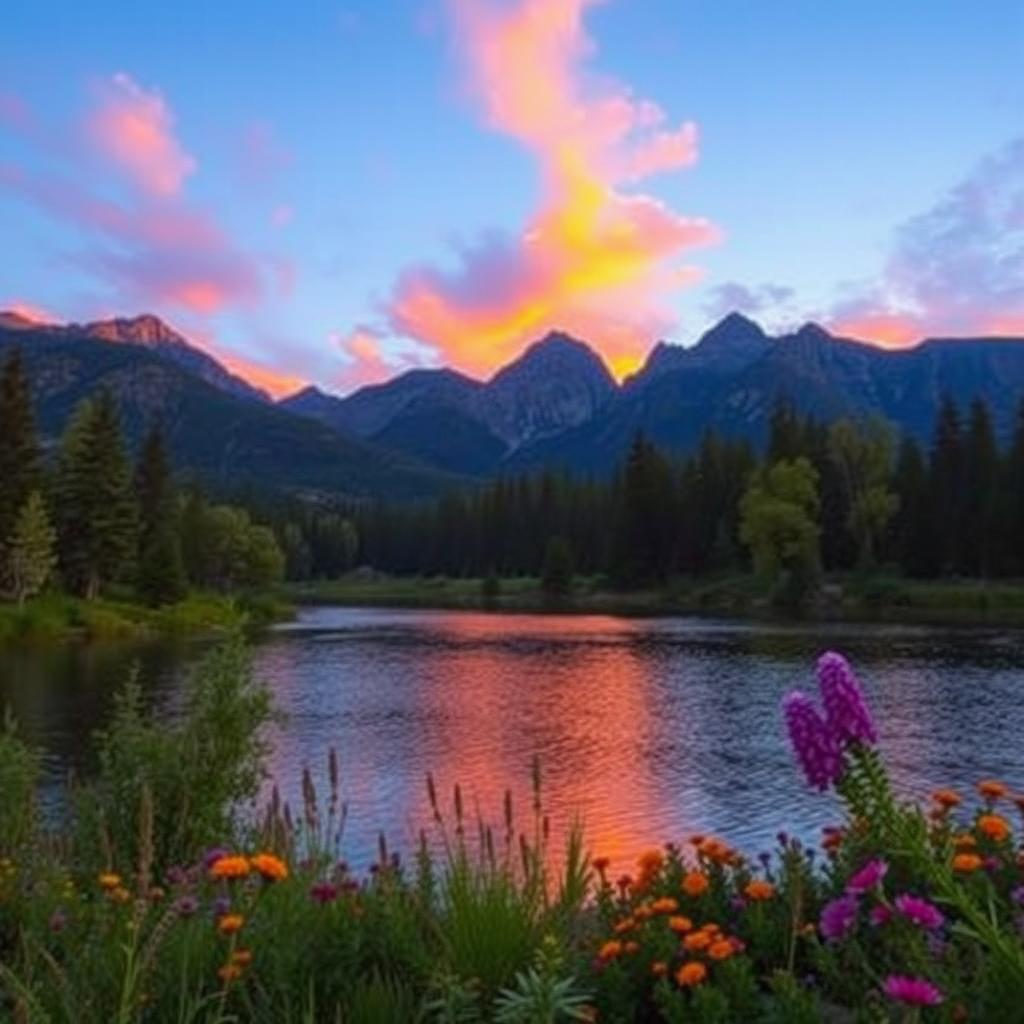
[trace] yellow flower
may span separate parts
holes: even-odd
[[[121,885],[122,880],[120,875],[112,872],[107,872],[98,875],[98,882],[101,888],[108,891],[114,890]]]
[[[219,920],[217,926],[220,933],[226,935],[234,934],[241,930],[244,924],[244,917],[239,914],[225,914]]]
[[[701,872],[695,871],[690,871],[684,877],[682,883],[682,889],[688,896],[697,897],[706,892],[710,884],[706,875]]]
[[[250,871],[250,863],[246,857],[238,855],[217,858],[210,868],[210,877],[214,879],[236,879],[246,877]]]
[[[269,881],[279,881],[288,878],[288,868],[285,862],[279,858],[269,853],[262,853],[254,856],[250,859],[250,865],[265,879]]]
[[[694,987],[702,983],[707,978],[707,969],[705,965],[696,961],[690,961],[683,964],[676,973],[675,978],[680,986],[689,987]]]

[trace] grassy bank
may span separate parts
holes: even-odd
[[[259,627],[288,617],[292,609],[280,599],[263,595],[228,596],[195,591],[179,602],[158,608],[152,608],[126,600],[114,599],[85,600],[62,594],[50,594],[31,600],[20,606],[9,604],[0,605],[0,645],[15,643],[49,643],[75,639],[103,640],[138,639],[146,636],[212,634]]]
[[[677,579],[665,588],[628,591],[613,590],[601,577],[577,577],[569,597],[552,601],[535,577],[504,578],[486,597],[484,581],[478,578],[371,576],[359,574],[335,580],[290,584],[281,589],[283,599],[300,604],[326,603],[353,606],[436,609],[485,609],[514,612],[549,611],[632,615],[701,614],[740,616],[778,615],[763,584],[751,575],[734,575],[696,579]],[[828,577],[816,602],[803,614],[824,619],[874,620],[924,622],[1024,624],[1024,581],[919,581],[883,576],[867,579],[848,575]]]

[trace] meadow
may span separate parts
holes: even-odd
[[[778,835],[776,849],[755,855],[713,835],[671,836],[622,864],[603,858],[599,840],[570,825],[553,826],[545,812],[542,764],[535,764],[529,806],[514,806],[510,796],[489,823],[468,813],[460,788],[441,794],[428,776],[424,796],[433,823],[415,850],[393,851],[382,835],[375,864],[364,874],[342,861],[347,804],[335,754],[328,761],[326,793],[304,776],[301,802],[293,808],[277,794],[257,808],[270,754],[264,728],[277,716],[269,692],[255,680],[240,640],[213,651],[194,673],[179,717],[171,727],[150,719],[134,681],[121,690],[110,725],[96,738],[97,772],[68,788],[66,820],[58,827],[35,805],[41,754],[26,745],[8,719],[0,743],[0,1018],[21,1022],[472,1022],[755,1022],[1010,1021],[1024,1019],[1024,860],[1020,840],[1024,800],[1000,780],[981,780],[973,793],[938,790],[923,807],[901,801],[894,793],[877,750],[878,730],[850,664],[833,652],[808,669],[820,693],[789,693],[779,711],[794,753],[793,786],[839,793],[846,813],[819,838]],[[778,806],[785,830],[785,793],[762,794]]]

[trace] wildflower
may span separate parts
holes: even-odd
[[[251,963],[253,956],[252,952],[247,949],[242,948],[232,951],[230,958],[230,962],[243,967]]]
[[[109,898],[115,903],[124,904],[131,900],[131,894],[129,890],[122,886],[118,886],[113,889],[108,891]]]
[[[682,883],[682,889],[689,896],[694,897],[698,897],[708,890],[710,883],[707,876],[704,873],[696,871],[690,871],[684,877]]]
[[[697,961],[688,961],[679,968],[675,975],[675,979],[680,986],[687,987],[694,987],[702,983],[707,978],[707,969],[705,965]]]
[[[963,800],[956,791],[948,788],[942,788],[934,792],[931,798],[940,807],[948,810],[960,804]]]
[[[149,889],[148,898],[153,902],[160,902],[165,897],[166,892],[161,886],[153,886]]]
[[[914,1006],[932,1006],[940,1004],[944,997],[940,990],[930,982],[922,978],[895,975],[891,975],[883,982],[883,991],[887,997],[894,1001]]]
[[[616,958],[622,953],[623,945],[619,940],[609,940],[604,943],[599,950],[598,957],[601,961],[608,961]]]
[[[268,853],[261,853],[252,857],[248,863],[267,881],[280,881],[288,878],[288,869],[286,863],[278,857]]]
[[[644,852],[638,859],[638,864],[643,874],[653,874],[660,870],[664,862],[664,856],[660,849],[653,848]]]
[[[685,934],[693,929],[693,923],[689,918],[681,915],[677,915],[669,918],[668,922],[668,926],[670,930],[677,934]]]
[[[122,885],[122,881],[121,876],[112,872],[108,872],[98,875],[98,883],[101,888],[109,892]]]
[[[57,908],[50,916],[48,924],[51,932],[56,933],[60,933],[66,928],[67,922],[67,916],[65,912],[62,908]]]
[[[928,901],[909,894],[904,894],[897,897],[894,902],[896,910],[908,920],[926,930],[935,930],[941,927],[945,921],[944,916],[940,910]]]
[[[214,847],[207,851],[203,858],[202,865],[207,871],[215,863],[219,860],[230,855],[229,851],[221,847]]]
[[[823,791],[839,779],[843,767],[838,739],[825,723],[810,698],[798,691],[793,691],[783,700],[783,710],[791,744],[809,784]]]
[[[638,952],[640,947],[636,941],[627,941],[623,947],[623,952],[628,955],[632,955]]]
[[[977,785],[977,789],[980,795],[987,800],[994,801],[1006,796],[1009,788],[1003,783],[999,781],[990,779],[981,781]]]
[[[960,873],[967,874],[972,873],[980,869],[983,865],[983,861],[981,857],[973,853],[959,853],[953,857],[952,865],[953,869]]]
[[[859,682],[850,665],[842,655],[834,652],[827,652],[820,657],[817,664],[817,675],[828,726],[841,742],[872,744],[877,742],[878,735]]]
[[[683,940],[683,945],[686,950],[692,952],[702,951],[712,944],[712,936],[708,931],[700,930],[686,935]]]
[[[624,895],[633,885],[633,880],[631,876],[625,873],[624,875],[620,876],[616,884],[620,890]]]
[[[199,903],[195,896],[186,895],[181,897],[175,902],[174,907],[177,914],[181,918],[189,917],[196,913],[199,907]]]
[[[1014,888],[1010,893],[1011,899],[1019,906],[1024,906],[1024,885]]]
[[[773,898],[775,894],[775,886],[768,881],[755,879],[749,882],[744,889],[744,895],[750,900],[754,902],[761,902],[769,900]]]
[[[225,914],[219,920],[217,926],[218,930],[221,934],[228,935],[234,934],[241,930],[244,924],[244,917],[240,914]]]
[[[852,895],[862,895],[880,886],[888,870],[888,863],[881,859],[876,858],[869,861],[847,881],[846,892]]]
[[[869,921],[872,926],[876,927],[880,927],[888,923],[892,918],[892,910],[886,905],[880,904],[873,907],[869,913]]]
[[[635,908],[633,916],[638,921],[645,921],[650,919],[653,915],[653,911],[649,903],[642,903]]]
[[[310,896],[313,901],[321,905],[333,902],[338,897],[338,888],[329,882],[321,881],[310,887]]]
[[[1011,828],[1004,817],[990,813],[981,815],[976,822],[977,829],[985,836],[992,841],[998,843],[1005,841],[1011,835]]]
[[[838,898],[825,905],[822,911],[819,924],[822,934],[827,940],[834,941],[844,938],[855,928],[858,909],[858,904],[854,897],[847,895]]]
[[[708,949],[708,955],[710,959],[717,961],[722,961],[728,959],[736,952],[732,940],[728,939],[721,939],[712,943]]]
[[[626,918],[614,924],[613,929],[614,934],[619,935],[625,934],[635,929],[636,923],[633,918]]]
[[[607,857],[598,857],[593,860],[593,866],[598,873],[603,876],[610,865],[610,859]]]
[[[651,908],[655,913],[662,914],[670,914],[674,912],[678,909],[678,902],[674,899],[670,897],[663,897],[656,900],[652,903]]]
[[[651,966],[651,974],[657,978],[665,977],[668,972],[668,964],[664,961],[654,961]]]
[[[964,833],[953,838],[953,847],[959,851],[971,850],[977,846],[977,841],[975,837],[968,833]]]
[[[250,871],[250,863],[248,859],[239,855],[230,855],[220,857],[209,866],[209,873],[212,879],[237,879],[246,877]]]
[[[218,976],[226,985],[242,977],[243,969],[239,964],[228,963],[218,969]]]

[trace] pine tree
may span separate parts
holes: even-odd
[[[178,502],[162,434],[158,428],[152,428],[144,443],[135,473],[135,489],[139,510],[139,539],[137,588],[142,599],[152,605],[170,603],[180,599],[185,594],[186,584],[178,522]]]
[[[118,414],[112,397],[105,392],[95,399],[84,401],[75,412],[63,438],[58,466],[57,495],[61,567],[70,586],[88,598],[96,598],[103,583],[130,580],[134,570],[137,551],[138,511],[131,484],[130,470],[122,439]]]
[[[960,414],[954,401],[947,394],[942,401],[936,426],[929,468],[932,524],[929,532],[934,544],[933,571],[944,574],[955,571],[960,563],[961,535],[964,501],[964,462],[963,441]]]
[[[32,491],[26,500],[18,516],[7,546],[7,570],[11,592],[19,604],[40,591],[49,579],[56,565],[56,533],[51,523],[41,494],[37,491]]]
[[[562,536],[551,536],[546,545],[541,580],[543,593],[549,598],[558,599],[564,598],[571,592],[574,570],[572,550],[567,540]]]
[[[997,530],[997,506],[999,482],[999,455],[989,410],[984,400],[979,398],[972,403],[964,449],[964,488],[958,569],[971,576],[987,576],[992,568]]]
[[[14,349],[5,362],[0,375],[0,542],[10,537],[19,515],[29,496],[40,485],[40,452],[36,436],[30,390],[19,349]]]
[[[896,558],[906,574],[915,577],[932,575],[935,570],[935,558],[933,533],[934,521],[929,490],[928,468],[920,444],[909,435],[902,440],[892,486],[900,503],[892,527],[893,546]]]
[[[1018,407],[1015,429],[1003,470],[1000,536],[1003,563],[1008,574],[1024,576],[1024,398]]]

